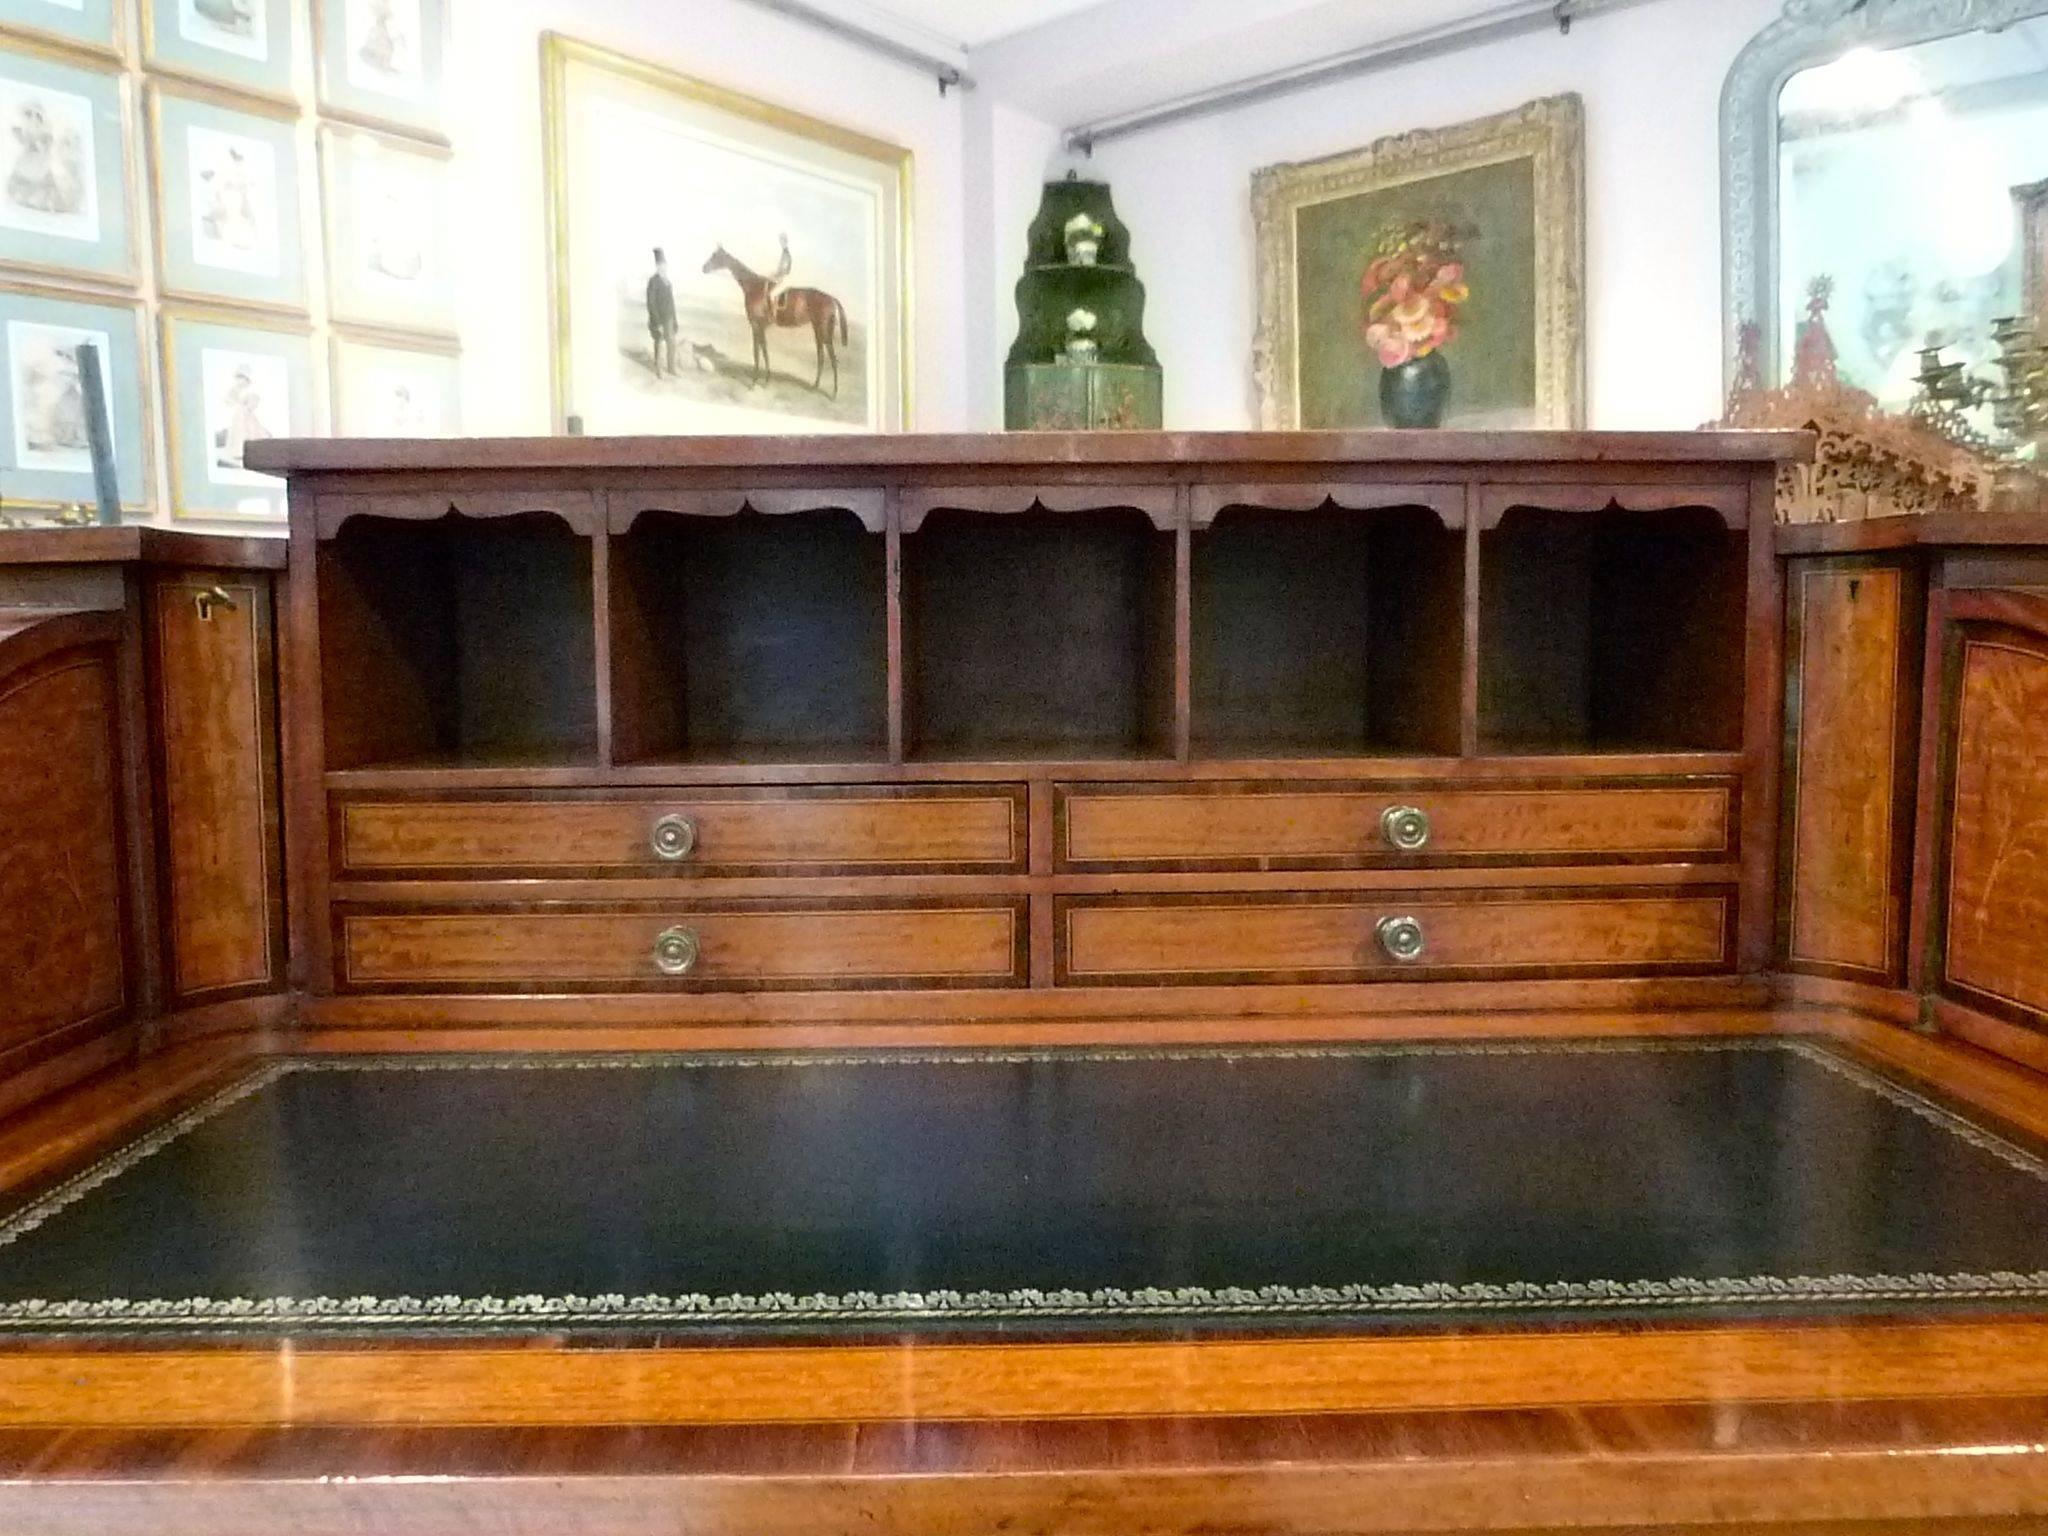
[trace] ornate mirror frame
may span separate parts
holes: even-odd
[[[1857,47],[1893,48],[1974,30],[1992,30],[2048,12],[2048,0],[1785,0],[1782,14],[1748,43],[1731,68],[1721,98],[1724,387],[1736,379],[1743,324],[1753,320],[1758,326],[1766,384],[1775,383],[1782,358],[1778,335],[1777,270],[1779,136],[1777,104],[1784,82],[1803,69],[1826,63]]]

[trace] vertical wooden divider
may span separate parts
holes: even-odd
[[[893,482],[884,489],[885,520],[886,663],[887,667],[886,707],[889,763],[900,764],[906,760],[906,722],[908,685],[904,628],[904,589],[902,565],[901,486]]]
[[[292,961],[288,968],[296,989],[324,992],[332,990],[332,972],[323,677],[318,596],[318,488],[295,478],[288,492],[290,513],[286,621],[279,627],[283,668],[281,759],[285,778],[284,831],[288,875],[287,919]]]
[[[598,736],[598,760],[603,769],[618,766],[614,732],[611,602],[611,559],[610,492],[601,490],[592,492],[597,512],[592,539],[592,579],[596,720]]]
[[[1481,499],[1474,484],[1467,482],[1464,487],[1464,533],[1463,647],[1460,668],[1460,700],[1459,751],[1463,757],[1476,757],[1481,751],[1479,709],[1481,583],[1482,579],[1480,508]]]
[[[1184,481],[1176,487],[1175,548],[1174,725],[1173,738],[1175,760],[1184,763],[1192,759],[1192,613],[1191,516],[1192,486]]]
[[[1742,869],[1737,957],[1739,971],[1759,975],[1769,969],[1777,931],[1778,795],[1785,725],[1783,651],[1785,628],[1782,569],[1775,550],[1776,470],[1774,466],[1752,474],[1748,502],[1748,568],[1744,739],[1746,771],[1741,819]]]
[[[1948,819],[1945,813],[1950,755],[1944,748],[1944,738],[1955,729],[1954,690],[1951,677],[1950,592],[1946,556],[1937,556],[1928,570],[1921,694],[1922,728],[1919,734],[1918,791],[1913,831],[1914,853],[1908,936],[1906,986],[1922,996],[1922,1022],[1929,1018],[1931,996],[1939,987],[1945,970],[1941,953],[1943,923],[1938,905],[1947,879],[1943,854]]]

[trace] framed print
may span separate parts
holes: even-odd
[[[139,277],[133,221],[128,91],[112,65],[105,69],[43,53],[33,45],[0,43],[0,263],[37,272],[132,285]]]
[[[249,442],[276,437],[318,435],[321,421],[311,332],[301,323],[193,311],[165,311],[161,338],[173,518],[227,520],[282,521],[286,510],[284,481],[244,468],[243,453]]]
[[[543,39],[557,422],[578,416],[592,434],[747,433],[899,430],[909,420],[911,156],[902,148],[552,35]]]
[[[363,122],[390,124],[439,140],[443,132],[442,89],[448,18],[448,0],[317,0],[316,42],[319,104],[327,114]]]
[[[0,30],[119,57],[124,43],[124,20],[126,7],[122,0],[0,0]]]
[[[139,304],[117,300],[102,300],[0,284],[0,354],[5,354],[0,386],[5,421],[0,421],[0,510],[52,511],[78,503],[96,504],[78,350],[87,344],[98,350],[121,502],[126,512],[150,512],[154,492],[153,429],[149,415],[143,320]]]
[[[144,34],[144,59],[149,67],[285,101],[293,99],[293,7],[290,0],[140,0]]]
[[[394,438],[454,437],[461,434],[459,354],[455,344],[336,334],[330,344],[336,436]]]
[[[365,325],[452,335],[456,327],[448,210],[449,152],[362,129],[328,127],[321,129],[320,146],[328,251],[329,308],[336,320]]]
[[[1488,119],[1388,138],[1358,152],[1262,170],[1253,179],[1258,291],[1257,383],[1264,428],[1452,427],[1477,429],[1574,428],[1583,421],[1583,111],[1577,96],[1558,96]]]
[[[160,284],[167,295],[304,312],[309,302],[300,210],[298,141],[292,121],[212,96],[154,84],[149,92]]]

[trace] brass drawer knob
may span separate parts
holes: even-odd
[[[1423,809],[1411,806],[1391,806],[1385,810],[1381,819],[1382,834],[1387,844],[1395,850],[1403,852],[1416,852],[1426,848],[1432,837],[1431,819]]]
[[[680,814],[663,815],[654,824],[651,832],[650,843],[653,854],[659,859],[668,862],[679,862],[690,857],[697,847],[697,828],[689,818]]]
[[[700,954],[700,945],[695,932],[677,926],[664,931],[657,937],[654,947],[654,960],[657,968],[664,976],[679,977],[689,974],[697,965]]]
[[[1399,963],[1412,963],[1421,959],[1426,952],[1426,937],[1421,921],[1413,915],[1385,916],[1377,925],[1376,933],[1381,948],[1390,959]]]

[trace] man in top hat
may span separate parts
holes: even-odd
[[[647,284],[646,295],[647,321],[652,341],[652,366],[657,377],[675,375],[679,372],[676,356],[676,340],[679,329],[674,295],[664,250],[658,247],[653,252],[655,269]]]

